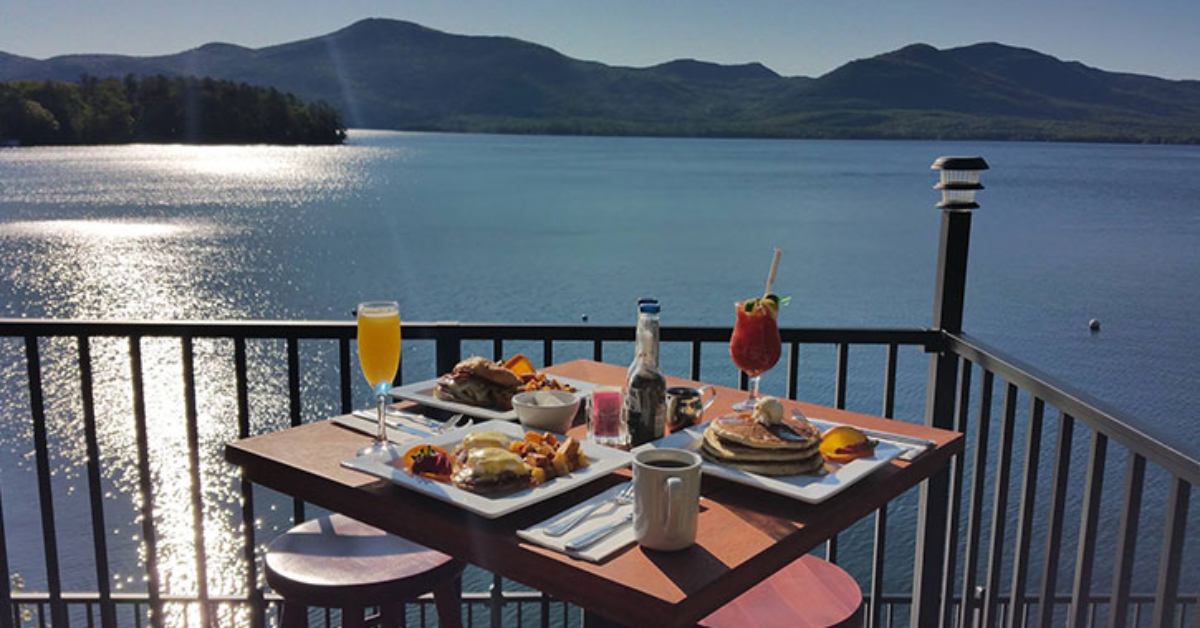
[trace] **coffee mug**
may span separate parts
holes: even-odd
[[[704,412],[714,403],[717,396],[717,390],[711,386],[705,386],[698,388],[680,386],[668,388],[666,392],[667,400],[667,422],[670,430],[675,431],[702,422]],[[711,392],[711,396],[707,402],[702,401],[706,392]]]
[[[698,516],[702,458],[694,452],[680,449],[661,448],[644,450],[636,453],[633,458],[634,510],[634,528],[636,541],[645,548],[667,551],[681,550],[695,543]]]

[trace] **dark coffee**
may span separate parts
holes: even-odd
[[[644,462],[644,465],[657,468],[684,468],[692,465],[690,463],[667,459],[661,459],[659,460],[655,460]]]

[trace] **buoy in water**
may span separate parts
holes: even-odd
[[[586,314],[582,314],[581,317],[582,322],[588,322],[589,318],[590,317]]]
[[[1100,321],[1098,319],[1094,318],[1089,320],[1088,325],[1089,330],[1093,332],[1098,332],[1101,327]]]

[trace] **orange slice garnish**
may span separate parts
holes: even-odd
[[[827,461],[843,463],[859,458],[873,455],[877,442],[870,439],[861,431],[849,426],[838,426],[828,429],[823,433],[819,451]]]
[[[405,470],[412,474],[447,483],[454,471],[453,457],[449,452],[438,446],[427,444],[421,444],[408,449],[400,459]]]

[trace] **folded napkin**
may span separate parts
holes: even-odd
[[[373,437],[377,430],[377,422],[359,417],[351,414],[332,417],[332,421],[337,424]],[[415,440],[423,436],[427,438],[432,435],[432,431],[427,433],[415,424],[410,425],[406,422],[403,429],[398,429],[388,426],[387,431],[388,440],[394,443],[403,443]]]
[[[634,532],[632,523],[628,523],[605,538],[578,552],[573,552],[563,549],[566,543],[584,534],[625,517],[633,510],[633,503],[618,506],[612,502],[601,506],[595,512],[562,536],[554,537],[546,535],[543,530],[551,524],[595,503],[608,500],[627,487],[629,483],[621,483],[593,497],[530,527],[517,531],[518,536],[533,543],[579,558],[593,562],[600,562],[612,554],[635,542]]]

